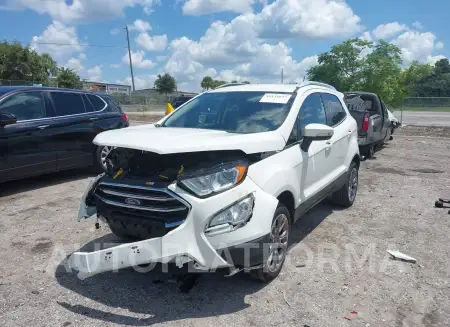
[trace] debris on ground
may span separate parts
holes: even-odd
[[[387,250],[387,252],[394,258],[392,259],[397,259],[403,261],[412,263],[416,263],[417,260],[414,258],[402,253],[398,251]]]

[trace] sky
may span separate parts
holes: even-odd
[[[414,60],[431,63],[450,55],[450,23],[448,15],[450,11],[450,0],[435,0],[431,3],[423,0],[0,0],[0,28],[3,39],[28,44],[39,53],[49,53],[59,65],[75,70],[84,80],[131,84],[125,27],[128,25],[134,70],[136,89],[153,87],[157,74],[169,73],[176,78],[179,91],[199,91],[202,78],[206,76],[227,81],[249,81],[253,83],[280,83],[282,67],[285,82],[297,82],[302,81],[308,69],[317,63],[318,55],[329,50],[332,46],[352,37],[357,37],[377,42],[380,38],[394,43],[401,49],[405,67]]]

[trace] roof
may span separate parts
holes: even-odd
[[[227,92],[252,91],[269,92],[275,92],[292,93],[298,89],[298,88],[307,87],[321,88],[323,89],[336,91],[336,89],[330,85],[325,84],[311,81],[307,81],[299,84],[256,84],[234,85],[228,85],[225,87],[221,87],[208,92],[214,93]]]
[[[89,93],[98,95],[98,93],[92,92],[86,90],[80,89],[69,89],[65,88],[49,87],[29,86],[0,86],[0,93],[7,93],[20,90],[26,90],[47,91],[65,91],[76,92]]]
[[[345,95],[349,95],[353,94],[358,95],[364,95],[377,96],[377,94],[371,92],[361,91],[350,91],[348,92],[344,92]]]

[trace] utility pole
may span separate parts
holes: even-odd
[[[127,25],[125,26],[127,41],[128,47],[128,51],[129,57],[130,67],[132,83],[132,87],[133,93],[135,90],[134,75],[133,71],[132,60],[130,47],[129,34],[128,27]]]
[[[285,83],[284,82],[284,69],[282,66],[281,71],[281,84]]]

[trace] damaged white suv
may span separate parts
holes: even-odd
[[[284,263],[289,242],[291,226],[305,212],[330,195],[339,206],[352,206],[357,193],[360,159],[357,140],[357,124],[347,110],[342,94],[329,85],[315,82],[306,82],[300,85],[227,85],[197,96],[157,123],[101,133],[94,140],[95,145],[114,147],[107,159],[107,172],[99,176],[91,183],[82,200],[79,218],[87,218],[94,215],[107,223],[114,234],[131,242],[110,248],[89,253],[75,252],[69,258],[69,265],[86,277],[102,272],[152,263],[174,263],[180,266],[187,265],[198,271],[210,271],[226,267],[231,275],[240,270],[250,271],[262,281],[270,281],[278,275]]]

